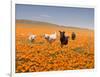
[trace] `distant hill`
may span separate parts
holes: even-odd
[[[32,24],[41,25],[46,25],[55,26],[59,26],[59,25],[46,22],[37,21],[27,20],[16,20],[16,23],[28,24]]]
[[[26,20],[16,20],[17,25],[18,23],[23,24],[31,24],[36,26],[40,25],[43,26],[47,26],[60,27],[72,29],[82,29],[83,31],[83,29],[87,30],[91,30],[86,28],[73,27],[69,26],[59,25],[52,23],[39,21]]]

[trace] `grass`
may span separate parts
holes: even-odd
[[[75,47],[77,48],[71,49],[74,51],[80,53],[84,53],[85,49],[82,47]]]

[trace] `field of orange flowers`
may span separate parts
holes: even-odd
[[[72,28],[58,27],[49,27],[42,26],[24,27],[21,25],[26,25],[30,26],[32,24],[16,24],[16,73],[27,72],[38,72],[53,71],[70,70],[88,69],[90,69],[94,68],[94,32],[92,30]],[[71,34],[73,31],[75,32],[77,36],[75,40],[71,40],[71,38],[69,38],[69,42],[68,45],[67,45],[62,48],[60,46],[59,34],[59,30],[63,30],[67,33],[65,34],[71,36]],[[45,33],[53,33],[51,32],[56,31],[57,33],[57,39],[52,43],[51,44],[43,38],[42,34]],[[36,39],[32,42],[31,43],[28,39],[28,34],[31,33],[32,33],[37,35]]]

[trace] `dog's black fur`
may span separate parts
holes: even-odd
[[[60,37],[61,47],[64,45],[67,45],[68,43],[69,36],[65,36],[65,32],[63,31],[61,31],[63,32],[59,31],[60,33]]]

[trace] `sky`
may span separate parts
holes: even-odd
[[[94,8],[87,8],[71,7],[60,7],[62,6],[58,7],[56,6],[52,6],[36,5],[32,5],[20,4],[16,4],[15,11],[16,19],[21,19],[28,20],[39,21],[52,23],[57,24],[63,26],[61,25],[66,26],[77,27],[86,28],[93,29],[94,27]]]

